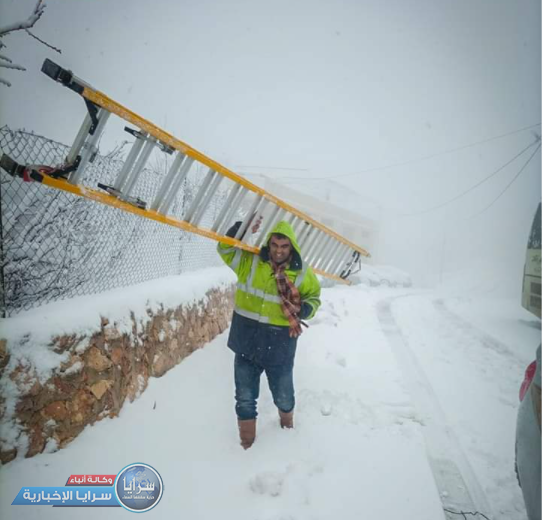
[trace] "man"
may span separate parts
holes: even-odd
[[[224,261],[239,276],[235,298],[235,307],[227,346],[235,353],[235,399],[241,445],[245,450],[253,444],[256,434],[257,400],[259,396],[260,375],[265,371],[274,402],[278,409],[281,428],[292,428],[294,404],[293,369],[297,340],[302,331],[302,324],[308,326],[302,321],[313,317],[320,305],[320,285],[312,269],[304,262],[292,228],[287,222],[281,221],[269,233],[258,255],[224,244],[219,244],[218,251]],[[241,224],[237,222],[226,234],[231,237],[235,236]],[[256,232],[259,222],[251,229]]]

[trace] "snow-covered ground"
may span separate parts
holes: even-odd
[[[531,361],[540,340],[540,323],[512,300],[453,298],[432,291],[371,288],[361,286],[324,288],[322,308],[300,340],[295,370],[296,397],[295,430],[281,431],[266,381],[262,379],[256,444],[246,452],[238,444],[233,395],[233,355],[226,347],[227,331],[161,378],[152,380],[140,399],[124,407],[117,419],[106,419],[88,428],[64,450],[27,459],[18,459],[0,469],[0,518],[116,518],[130,513],[121,508],[82,508],[66,510],[47,506],[10,506],[21,486],[63,486],[69,474],[114,474],[130,463],[145,462],[159,471],[165,483],[163,499],[147,514],[151,517],[221,520],[390,519],[431,520],[462,517],[444,513],[443,508],[483,513],[491,520],[519,520],[527,518],[514,472],[514,439],[518,391],[526,365]]]

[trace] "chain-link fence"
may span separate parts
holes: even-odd
[[[14,178],[0,171],[0,193],[2,246],[1,253],[1,313],[3,317],[56,300],[65,299],[84,294],[99,293],[113,288],[220,264],[214,241],[77,196],[33,182],[27,183],[19,178]],[[58,165],[62,163],[70,148],[44,137],[3,127],[0,131],[0,150],[22,164]],[[158,150],[156,155],[140,176],[134,195],[149,203],[166,174],[171,158]],[[118,151],[107,156],[98,156],[86,169],[84,185],[94,187],[99,182],[112,185],[123,163]],[[202,165],[195,165],[186,179],[169,213],[179,220],[193,199],[198,182],[205,176]],[[201,227],[210,227],[225,200],[226,193],[223,189],[213,197],[201,222]]]

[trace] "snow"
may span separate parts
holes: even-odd
[[[521,309],[516,300],[488,301],[475,294],[465,298],[427,290],[370,288],[362,285],[323,289],[323,305],[300,340],[295,370],[296,406],[294,430],[282,430],[264,376],[262,380],[256,443],[246,452],[239,446],[233,399],[233,355],[226,346],[227,331],[159,379],[150,379],[148,388],[115,419],[106,418],[90,427],[63,450],[11,462],[0,470],[1,517],[7,519],[74,517],[71,510],[9,506],[22,486],[63,485],[70,474],[113,474],[134,461],[150,464],[161,474],[166,488],[161,502],[147,514],[156,518],[297,520],[341,518],[444,519],[443,504],[454,510],[474,511],[469,504],[493,520],[526,520],[522,496],[514,475],[514,438],[518,392],[523,373],[540,341],[540,322]],[[71,329],[80,330],[89,325],[85,313],[91,302],[79,307],[81,323],[74,319]],[[116,518],[121,510],[106,508],[99,510],[102,518]],[[95,517],[96,511],[80,507],[77,518]],[[208,275],[194,282],[195,291],[202,294]],[[159,286],[167,293],[169,282]]]
[[[7,347],[10,355],[9,362],[0,381],[0,391],[5,401],[5,412],[0,421],[0,440],[8,446],[18,446],[23,451],[27,440],[19,436],[21,426],[12,422],[18,397],[30,388],[34,382],[30,377],[27,382],[23,375],[15,381],[8,375],[18,366],[27,367],[43,385],[61,364],[69,360],[70,352],[56,353],[52,348],[54,337],[62,335],[81,337],[74,350],[80,355],[90,344],[89,340],[93,333],[100,331],[103,318],[109,321],[108,327],[115,326],[119,332],[133,336],[131,315],[135,321],[137,331],[141,332],[151,315],[164,308],[175,308],[181,305],[190,305],[206,300],[206,292],[214,288],[226,288],[236,281],[231,269],[224,267],[210,268],[154,280],[123,288],[117,288],[98,295],[88,295],[57,302],[21,313],[12,318],[0,320],[1,337],[7,340]],[[79,371],[83,365],[77,361],[63,373],[67,375]],[[138,381],[138,394],[146,385],[141,375]]]
[[[100,295],[87,295],[53,303],[21,313],[8,319],[1,319],[2,338],[7,339],[11,357],[9,366],[14,366],[18,363],[35,367],[42,382],[50,376],[52,371],[67,359],[67,355],[57,354],[44,346],[49,345],[55,336],[68,335],[81,336],[81,341],[75,348],[76,353],[81,353],[89,346],[89,337],[94,333],[100,331],[102,318],[107,319],[110,325],[114,324],[120,333],[133,334],[131,313],[134,317],[137,329],[141,331],[150,318],[148,310],[155,313],[162,309],[175,308],[181,305],[190,305],[205,299],[206,292],[214,288],[224,288],[235,282],[235,275],[227,267],[223,266],[152,280],[128,287],[121,287],[105,292]]]

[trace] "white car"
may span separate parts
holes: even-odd
[[[520,389],[520,405],[518,409],[515,451],[517,477],[523,494],[529,520],[541,520],[541,486],[542,482],[541,467],[541,415],[542,411],[541,402],[542,395],[541,390],[541,344],[536,351],[536,360],[527,367],[524,380]]]
[[[520,389],[520,403],[518,411],[515,448],[515,464],[518,480],[522,490],[529,520],[541,520],[542,513],[541,492],[542,479],[541,468],[541,426],[542,400],[541,389],[541,343],[536,351],[536,359],[527,367],[524,380]],[[541,236],[541,204],[539,204],[533,222],[528,241],[523,279],[522,306],[537,317],[541,319]]]

